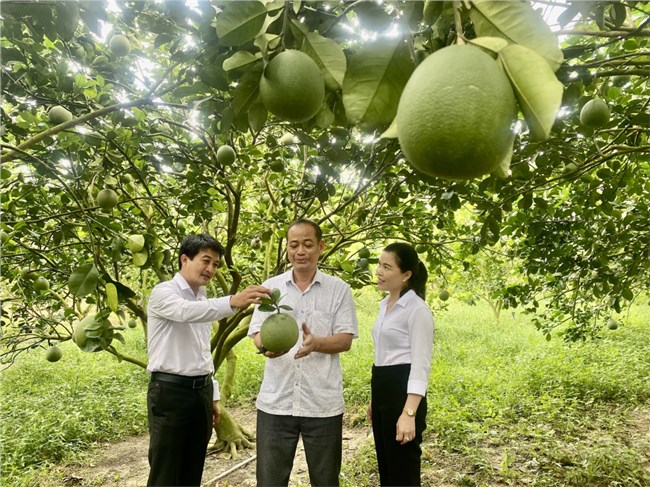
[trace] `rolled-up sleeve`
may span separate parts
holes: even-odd
[[[433,349],[434,331],[434,321],[430,310],[424,306],[416,308],[409,318],[409,332],[411,356],[411,368],[407,388],[407,393],[410,393],[425,396],[427,390]]]
[[[230,297],[228,296],[217,298],[213,298],[197,301],[192,301],[184,299],[171,289],[156,287],[151,293],[148,305],[148,312],[155,315],[160,318],[172,321],[185,323],[202,322],[208,322],[222,319],[230,315],[234,312],[230,305]]]

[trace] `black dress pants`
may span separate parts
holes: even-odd
[[[311,486],[330,487],[339,486],[339,477],[342,460],[342,414],[336,416],[320,418],[278,415],[270,414],[257,410],[257,458],[256,475],[258,487],[276,487],[288,485],[299,437],[302,437]]]
[[[379,471],[381,486],[421,486],[420,476],[421,470],[421,450],[422,434],[426,427],[426,418],[427,406],[426,397],[423,397],[417,410],[415,419],[416,433],[414,440],[402,445],[396,440],[396,424],[403,410],[407,395],[407,386],[410,369],[410,364],[377,367],[373,365],[371,383],[372,405],[372,426]]]
[[[213,406],[213,386],[210,380],[205,387],[197,389],[181,384],[152,379],[149,385],[147,398],[150,441],[148,457],[150,466],[150,471],[147,486],[200,486],[207,448],[212,432]]]

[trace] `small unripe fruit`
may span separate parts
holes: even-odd
[[[235,162],[236,154],[234,150],[231,146],[227,145],[222,145],[217,151],[217,162],[225,166],[228,166]]]
[[[123,35],[119,34],[112,37],[109,43],[109,46],[113,54],[119,57],[125,56],[129,54],[131,49],[131,44],[128,38]]]
[[[275,172],[283,172],[284,170],[284,164],[282,160],[276,159],[270,163],[270,169]]]
[[[279,140],[278,143],[281,145],[291,145],[296,143],[297,142],[293,134],[289,133],[285,133]]]
[[[607,325],[608,329],[612,330],[616,330],[618,328],[619,324],[617,320],[613,318],[609,318],[607,321]]]
[[[34,290],[39,291],[44,291],[48,290],[50,286],[49,281],[45,278],[41,276],[36,279],[33,285]]]
[[[135,328],[137,327],[137,323],[135,319],[131,319],[130,321],[129,319],[128,326],[130,328]]]
[[[608,105],[603,100],[597,99],[593,99],[586,103],[583,107],[580,113],[580,121],[583,126],[594,129],[603,127],[609,122],[610,116],[610,111]]]
[[[115,207],[118,203],[119,199],[117,193],[113,190],[109,188],[105,188],[100,191],[97,195],[96,200],[97,205],[104,210],[109,210]]]
[[[50,347],[46,352],[46,353],[45,357],[47,361],[52,362],[56,362],[60,360],[62,356],[62,350],[57,345]]]
[[[55,106],[50,109],[48,114],[50,120],[53,124],[58,125],[72,120],[74,115],[62,106]]]
[[[441,301],[446,301],[449,299],[450,295],[448,291],[443,289],[443,290],[440,291],[438,297]]]

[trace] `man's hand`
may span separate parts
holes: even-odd
[[[294,358],[299,359],[307,356],[311,353],[316,350],[317,346],[317,337],[314,336],[306,323],[303,322],[302,325],[303,332],[303,336],[302,347],[299,349]]]
[[[261,340],[260,332],[257,332],[253,337],[254,344],[259,351],[259,353],[263,355],[268,358],[276,358],[286,354],[289,351],[275,352],[269,351],[263,348]]]
[[[212,424],[215,429],[218,425],[220,421],[220,414],[219,401],[217,400],[218,401],[213,401],[213,417]]]
[[[252,304],[259,304],[262,298],[267,298],[273,290],[262,286],[251,285],[240,292],[230,297],[230,304],[231,308],[245,309]]]

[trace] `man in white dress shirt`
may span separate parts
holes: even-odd
[[[261,286],[250,286],[238,294],[217,298],[207,298],[204,286],[213,278],[225,249],[212,236],[202,234],[187,236],[181,244],[179,255],[179,271],[172,280],[159,284],[152,290],[148,305],[148,348],[149,360],[147,370],[152,374],[147,396],[150,439],[149,454],[150,473],[147,486],[200,486],[207,447],[213,428],[219,421],[219,390],[217,381],[213,380],[214,368],[210,345],[212,322],[229,316],[237,310],[259,302],[261,298],[268,296],[271,290]]]
[[[318,269],[318,260],[323,250],[322,230],[314,221],[298,220],[290,225],[287,232],[287,255],[292,269],[263,283],[267,288],[280,288],[283,303],[293,308],[290,313],[301,327],[299,340],[293,348],[286,353],[271,353],[263,348],[259,334],[263,321],[269,315],[256,309],[249,326],[249,333],[258,349],[267,357],[263,381],[257,399],[257,483],[259,487],[288,485],[298,440],[301,435],[312,486],[338,486],[342,452],[342,417],[344,409],[341,365],[338,353],[349,350],[353,339],[358,336],[358,325],[352,296],[349,286],[339,278],[325,274]]]

